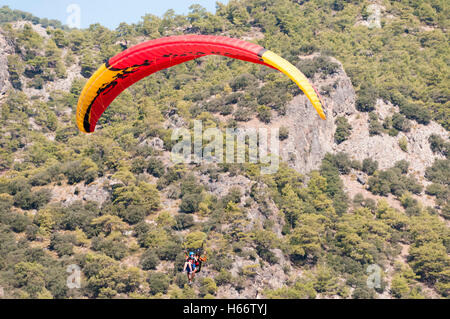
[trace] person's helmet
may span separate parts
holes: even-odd
[[[194,252],[190,252],[189,255],[190,256],[194,256]]]

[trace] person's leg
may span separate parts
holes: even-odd
[[[196,269],[195,265],[192,265],[192,269],[191,267],[192,271],[191,276],[191,280],[193,280],[195,276]]]
[[[190,277],[190,273],[192,269],[191,270],[190,264],[189,262],[185,262],[183,270],[184,273],[186,270],[187,277],[189,282],[191,280]]]
[[[192,281],[193,277],[193,271],[192,264],[189,262],[187,262],[188,266],[187,264],[188,270],[188,278],[190,282]]]

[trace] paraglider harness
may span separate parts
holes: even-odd
[[[203,244],[202,243],[202,247],[195,249],[186,249],[185,247],[185,259],[192,264],[192,271],[195,271],[196,273],[200,272],[203,263],[207,261],[206,252],[203,257],[202,255],[204,252],[203,248]],[[189,252],[194,252],[194,256],[197,256],[197,260],[189,255]]]

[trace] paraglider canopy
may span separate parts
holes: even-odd
[[[220,55],[241,60],[265,65],[278,70],[282,72],[292,79],[305,94],[322,119],[326,119],[326,117],[321,100],[313,87],[304,75],[293,65],[276,54],[256,44],[237,39],[220,36],[200,35],[185,35],[166,37],[148,41],[134,46],[116,55],[103,64],[90,78],[83,89],[79,98],[77,108],[77,124],[80,130],[87,133],[93,132],[100,117],[113,100],[126,88],[145,77],[160,70],[207,55]]]

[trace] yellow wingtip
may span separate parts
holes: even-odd
[[[117,71],[112,71],[107,68],[106,64],[102,64],[100,68],[94,72],[85,85],[81,93],[77,104],[76,119],[77,125],[80,131],[87,133],[93,133],[91,132],[87,132],[84,127],[84,119],[87,111],[92,101],[97,97],[99,88],[106,84],[114,80],[114,77],[117,73]]]
[[[309,81],[304,74],[293,65],[289,62],[273,52],[267,49],[262,56],[263,61],[268,64],[277,69],[286,75],[293,81],[297,84],[297,85],[305,94],[316,110],[318,114],[321,119],[326,120],[326,115],[323,108],[323,104],[321,101],[319,96]]]

